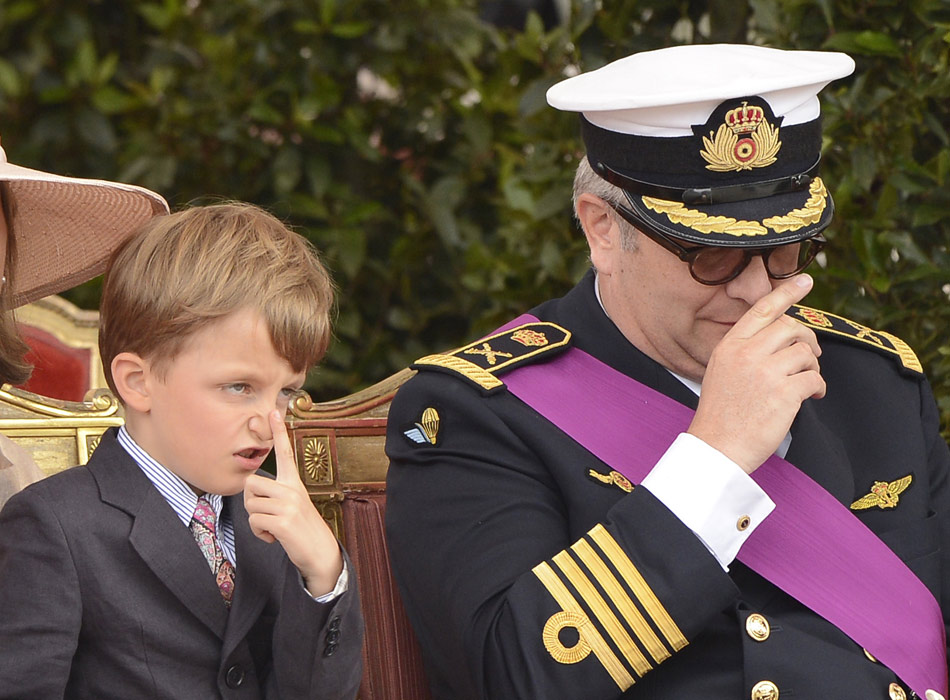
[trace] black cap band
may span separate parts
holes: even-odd
[[[595,125],[581,115],[582,135],[588,158],[593,167],[597,162],[607,164],[611,170],[630,178],[664,187],[682,189],[720,187],[789,177],[809,172],[814,165],[821,143],[821,118],[807,122],[781,128],[781,158],[767,169],[747,170],[736,172],[712,172],[699,154],[703,147],[701,136],[658,137],[627,134],[611,131]]]
[[[604,179],[614,185],[629,192],[694,205],[707,205],[720,204],[757,199],[807,189],[819,170],[820,156],[809,169],[804,172],[786,177],[768,180],[762,182],[699,188],[676,188],[638,180],[618,172],[603,162],[591,162],[592,169]]]

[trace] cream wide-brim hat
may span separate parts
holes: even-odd
[[[110,254],[131,234],[152,217],[170,212],[167,203],[160,195],[141,187],[113,182],[60,176],[8,163],[5,152],[0,146],[0,181],[7,182],[13,199],[13,221],[9,222],[15,238],[17,250],[16,267],[12,274],[14,305],[19,306],[72,287],[104,272]]]

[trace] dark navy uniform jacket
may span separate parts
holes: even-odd
[[[487,392],[458,372],[422,368],[396,395],[389,415],[387,528],[393,569],[424,656],[435,695],[439,700],[497,699],[720,698],[885,698],[912,694],[896,677],[839,630],[735,560],[726,573],[695,535],[647,490],[606,479],[612,470],[506,390]],[[787,458],[847,506],[869,494],[875,482],[904,483],[896,507],[854,511],[930,589],[945,611],[950,610],[950,451],[938,431],[938,413],[926,379],[884,348],[887,336],[856,330],[819,332],[827,397],[805,401],[794,424]],[[574,345],[622,372],[694,409],[698,399],[670,373],[629,344],[599,306],[590,274],[564,298],[541,304],[532,314],[572,331]],[[914,635],[915,629],[892,629],[893,635]],[[543,351],[527,361],[545,362]]]

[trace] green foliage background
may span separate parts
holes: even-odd
[[[815,271],[818,283],[808,302],[902,336],[916,349],[932,381],[950,432],[950,118],[950,5],[943,0],[767,0],[698,2],[694,0],[574,0],[563,24],[547,28],[532,14],[522,30],[500,29],[481,21],[476,0],[0,0],[0,133],[11,161],[57,172],[135,182],[162,192],[174,207],[226,197],[251,201],[275,211],[318,245],[341,290],[336,339],[326,363],[307,384],[317,398],[333,398],[384,378],[416,357],[476,337],[539,301],[565,292],[586,268],[585,246],[570,217],[570,183],[580,147],[576,117],[546,107],[543,92],[560,78],[631,53],[677,43],[749,41],[785,48],[844,50],[858,60],[856,75],[830,85],[823,93],[826,134],[823,176],[833,189],[837,210],[826,267]],[[99,288],[93,282],[69,293],[80,306],[95,307]]]

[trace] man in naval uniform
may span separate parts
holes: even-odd
[[[679,47],[638,54],[555,85],[547,95],[554,108],[580,112],[586,152],[575,179],[574,210],[588,242],[593,269],[572,290],[455,352],[425,356],[393,401],[389,418],[388,536],[393,569],[424,657],[437,700],[742,698],[937,699],[947,695],[946,606],[950,593],[950,458],[931,391],[913,352],[899,338],[800,304],[813,283],[803,271],[822,249],[821,233],[832,221],[833,202],[819,172],[821,137],[817,94],[829,81],[851,74],[854,62],[844,54],[718,45]]]

